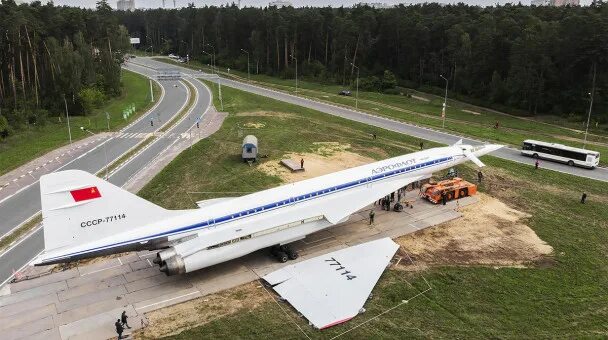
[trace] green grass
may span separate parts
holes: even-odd
[[[536,171],[530,166],[486,156],[486,180],[480,189],[516,208],[532,214],[526,223],[544,240],[554,247],[555,255],[526,269],[477,267],[438,267],[427,269],[422,273],[433,289],[422,296],[347,334],[346,338],[364,339],[441,338],[599,338],[608,336],[606,323],[608,298],[608,201],[605,196],[608,184],[545,170]],[[280,181],[240,162],[239,156],[242,137],[238,127],[247,122],[262,122],[267,126],[254,132],[260,141],[260,152],[269,154],[269,161],[276,161],[286,152],[311,150],[316,141],[337,141],[351,144],[353,151],[379,158],[409,152],[417,147],[417,140],[299,107],[225,87],[225,108],[230,114],[219,131],[181,154],[141,191],[140,195],[168,208],[185,208],[193,206],[193,201],[212,197],[187,193],[197,191],[254,191],[278,185]],[[276,304],[268,303],[250,311],[243,311],[182,332],[171,339],[214,338],[263,339],[271,338],[286,339],[304,338],[302,334]],[[366,302],[366,313],[345,324],[323,331],[314,330],[287,305],[283,305],[311,338],[330,338],[424,290],[427,284],[418,273],[387,270],[374,290],[373,300]],[[243,116],[242,112],[251,111],[283,112],[282,116]],[[475,169],[469,164],[459,167],[466,177],[473,178]],[[581,205],[578,201],[582,190],[589,195],[588,205]],[[372,129],[382,138],[374,142],[368,137]],[[216,87],[208,83],[216,94]]]
[[[154,104],[150,100],[149,80],[145,77],[129,71],[122,70],[122,96],[108,100],[104,106],[87,116],[78,116],[70,117],[72,140],[78,140],[90,135],[80,129],[81,125],[93,132],[102,132],[107,130],[106,112],[110,113],[110,129],[115,130],[121,128],[134,120],[141,114],[145,112]],[[57,118],[52,118],[46,125],[39,127],[32,127],[18,132],[0,143],[0,176],[52,150],[65,145],[69,143],[68,127],[64,116],[60,123]],[[125,120],[121,117],[123,109],[132,104],[136,105],[136,113]],[[153,81],[153,88],[155,100],[159,98],[162,89]]]
[[[583,139],[582,126],[556,119],[550,122],[541,116],[539,119],[502,114],[496,111],[449,99],[444,129],[441,117],[443,98],[429,94],[403,88],[404,93],[409,93],[430,100],[427,102],[401,95],[390,95],[382,93],[359,91],[358,108],[372,114],[394,118],[403,121],[449,131],[483,140],[498,142],[519,147],[524,139],[536,139],[579,147],[583,147]],[[352,108],[356,106],[354,89],[351,97],[340,96],[336,94],[345,87],[337,85],[329,85],[301,79],[298,84],[298,93],[303,96]],[[251,74],[252,81],[261,85],[291,93],[295,93],[295,79],[282,79],[261,74]],[[608,136],[603,129],[590,127],[590,131],[588,148],[608,155]],[[203,69],[209,73],[210,68],[194,60],[188,64],[176,62],[167,58],[155,57],[156,60],[194,69]],[[222,68],[221,75],[242,81],[247,81],[247,73],[233,70],[229,74]],[[600,160],[602,165],[608,165],[608,159],[604,158]],[[498,130],[493,128],[498,120],[500,126]],[[472,111],[481,114],[477,115],[462,110]]]

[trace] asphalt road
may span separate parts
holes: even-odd
[[[163,136],[155,140],[123,166],[115,170],[109,177],[109,181],[118,186],[122,186],[134,175],[149,163],[160,153],[196,123],[196,119],[205,113],[211,103],[211,93],[201,82],[190,79],[198,94],[194,106],[184,118]],[[187,100],[187,89],[180,81],[162,81],[161,85],[165,91],[165,96],[156,108],[148,113],[145,117],[123,131],[125,133],[148,133],[156,131],[180,110]],[[36,183],[16,194],[0,204],[0,234],[4,234],[40,211],[40,193],[38,181]],[[107,148],[108,159],[113,160],[118,158],[139,142],[142,138],[111,138],[101,145],[64,166],[61,170],[74,169],[79,169],[94,173],[105,167],[104,146]],[[42,228],[40,229],[0,256],[0,284],[12,276],[13,270],[17,270],[32,260],[44,247]],[[127,68],[152,77],[156,72],[148,68],[130,64]],[[154,119],[154,127],[150,123],[150,118]]]
[[[448,145],[453,144],[462,139],[465,144],[477,145],[484,143],[478,140],[401,122],[343,107],[309,99],[238,81],[222,78],[221,84],[270,98],[309,108],[340,117],[415,137]],[[608,168],[597,168],[592,170],[576,167],[571,167],[565,164],[543,161],[540,166],[545,169],[549,169],[582,177],[603,181],[608,181]],[[521,155],[519,150],[510,147],[506,147],[492,153],[493,156],[533,166],[534,159]],[[151,67],[167,67],[167,64],[147,58],[139,58],[137,63]],[[180,67],[181,71],[194,77],[208,77],[207,74]],[[213,78],[209,77],[211,81],[218,82]]]

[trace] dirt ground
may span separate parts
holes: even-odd
[[[146,314],[149,321],[149,325],[143,329],[138,331],[134,335],[135,338],[153,339],[167,336],[177,334],[186,329],[201,325],[223,317],[228,316],[243,310],[252,310],[264,303],[272,300],[269,294],[264,291],[264,289],[259,282],[256,281],[240,286],[215,294],[209,295],[183,303],[160,309]]]
[[[538,237],[533,230],[525,224],[529,215],[509,207],[498,199],[479,193],[479,202],[461,209],[464,217],[402,237],[396,240],[412,258],[419,268],[436,265],[476,265],[524,267],[540,261],[553,252],[553,248]],[[404,260],[403,264],[409,263]]]
[[[282,159],[291,159],[298,163],[303,158],[305,162],[304,165],[305,171],[293,173],[288,169],[275,160],[266,162],[260,165],[258,169],[270,175],[277,176],[288,183],[316,177],[330,173],[374,162],[374,159],[367,157],[348,151],[351,145],[332,142],[320,142],[315,144],[316,148],[313,153],[292,153],[284,155]]]
[[[236,114],[236,116],[247,117],[265,117],[286,118],[296,118],[300,117],[294,114],[281,112],[265,111],[250,111],[248,112],[241,112]]]

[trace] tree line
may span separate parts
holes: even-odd
[[[67,109],[70,115],[87,114],[96,106],[101,105],[106,98],[120,95],[120,67],[124,54],[130,47],[129,35],[125,27],[120,25],[111,8],[105,0],[99,1],[95,10],[69,7],[56,7],[51,3],[43,6],[40,2],[18,5],[12,0],[2,0],[0,7],[0,139],[6,137],[14,131],[25,127],[44,124],[51,116],[61,118]]]
[[[214,53],[218,65],[246,71],[248,51],[252,73],[263,73],[289,78],[293,77],[296,61],[300,75],[326,82],[352,86],[359,66],[362,86],[382,91],[386,71],[395,75],[400,86],[441,92],[447,83],[452,96],[463,97],[489,106],[514,108],[529,114],[579,115],[586,113],[590,98],[589,94],[594,86],[594,114],[608,120],[608,5],[595,2],[589,7],[564,7],[508,5],[495,7],[432,4],[400,6],[388,9],[377,9],[361,5],[350,8],[238,8],[234,6],[146,10],[116,13],[121,23],[126,26],[132,35],[141,38],[141,49],[163,53],[176,53],[210,63]]]

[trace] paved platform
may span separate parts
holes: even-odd
[[[231,288],[254,280],[285,265],[277,262],[270,257],[267,250],[261,250],[247,256],[181,276],[166,276],[150,261],[157,253],[151,252],[127,253],[117,257],[100,259],[65,270],[54,269],[53,273],[48,273],[49,268],[32,267],[27,275],[38,274],[37,278],[13,283],[1,290],[0,303],[0,329],[3,339],[107,339],[115,336],[114,323],[124,309],[128,313],[131,328],[126,334],[143,326],[147,321],[144,313]],[[405,200],[413,201],[413,208],[407,208],[402,212],[386,212],[373,205],[351,216],[348,221],[329,229],[318,232],[293,244],[300,253],[298,261],[357,244],[387,236],[393,238],[457,218],[462,215],[456,209],[478,201],[475,197],[468,197],[455,202],[449,202],[446,206],[434,205],[417,198],[417,191],[407,193]],[[375,224],[369,225],[369,209],[376,209]]]

